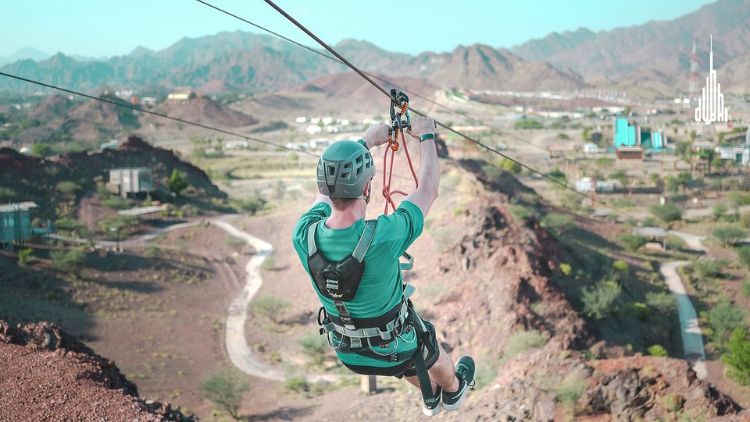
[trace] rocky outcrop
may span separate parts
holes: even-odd
[[[182,414],[180,410],[168,404],[140,399],[135,385],[124,376],[113,362],[102,357],[52,323],[42,322],[11,327],[5,320],[0,322],[0,421],[36,420],[123,421],[198,421],[195,416]]]

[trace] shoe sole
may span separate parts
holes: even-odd
[[[460,395],[459,393],[459,398],[456,403],[450,404],[446,404],[443,400],[442,407],[447,411],[454,411],[458,409],[468,395],[468,391],[467,390],[472,388],[472,385],[468,382],[466,382],[463,389],[462,389]],[[471,381],[474,381],[473,376]],[[458,367],[458,362],[457,365]]]
[[[430,417],[439,414],[441,410],[442,398],[442,389],[438,389],[437,395],[438,401],[437,405],[432,409],[430,409],[423,405],[422,408],[423,415]]]
[[[443,402],[441,407],[447,411],[453,411],[457,410],[465,399],[468,394],[467,389],[471,388],[467,383],[462,390],[460,394],[459,398],[456,403],[452,404],[445,404],[447,403]]]
[[[439,403],[434,409],[427,409],[429,408],[423,406],[422,409],[423,415],[430,417],[439,414],[441,410],[441,407]]]

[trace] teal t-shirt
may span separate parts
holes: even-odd
[[[353,318],[367,318],[376,317],[384,314],[398,304],[402,296],[402,276],[399,267],[399,258],[423,231],[423,216],[421,210],[410,201],[403,201],[392,215],[378,217],[374,238],[364,258],[365,268],[355,299],[345,304]],[[353,252],[365,226],[364,219],[360,219],[347,228],[333,229],[326,227],[324,222],[331,214],[331,206],[326,203],[318,203],[300,217],[295,227],[292,238],[294,247],[305,269],[309,273],[307,261],[307,240],[309,227],[317,221],[324,220],[316,229],[316,247],[327,260],[336,261],[343,259]],[[385,347],[374,347],[373,351],[384,354],[414,350],[417,344],[414,329]],[[362,366],[385,367],[397,364],[386,362],[352,353],[337,353],[340,360],[346,364]],[[333,302],[319,293],[311,276],[310,278],[313,288],[327,312],[333,315],[339,315]]]

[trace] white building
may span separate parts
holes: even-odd
[[[177,90],[167,95],[167,100],[174,103],[185,103],[190,99],[195,97],[195,93],[189,90]]]
[[[594,184],[592,178],[588,177],[583,177],[576,182],[576,190],[580,192],[594,192]],[[596,183],[596,192],[614,192],[618,184],[618,181],[608,180],[601,181],[597,180]]]
[[[583,147],[583,152],[588,155],[593,155],[598,154],[600,153],[600,149],[597,144],[593,143],[586,143]]]
[[[326,116],[321,119],[321,122],[325,125],[329,125],[333,123],[333,118],[331,117]]]
[[[303,124],[307,122],[307,118],[304,116],[300,116],[295,119],[295,122],[299,124]]]
[[[319,134],[322,132],[322,128],[319,126],[312,124],[314,125],[311,125],[307,126],[306,131],[308,134],[313,135]]]

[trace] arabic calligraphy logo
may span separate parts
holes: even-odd
[[[702,88],[701,98],[695,110],[695,121],[701,123],[710,124],[714,122],[728,122],[730,119],[728,107],[724,107],[724,95],[721,91],[721,86],[717,81],[717,73],[714,69],[713,64],[712,36],[711,35],[710,54],[710,59],[709,74],[706,78],[706,86]]]

